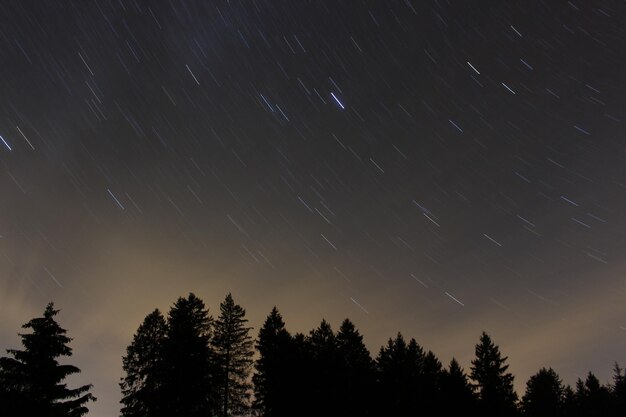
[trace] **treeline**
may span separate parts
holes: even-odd
[[[336,333],[325,320],[307,334],[290,334],[277,308],[271,310],[254,341],[243,310],[229,293],[221,304],[218,318],[212,317],[201,299],[191,294],[177,300],[165,317],[158,309],[147,315],[137,330],[122,359],[123,377],[120,383],[122,394],[121,417],[192,417],[248,415],[270,417],[303,416],[381,417],[394,416],[442,416],[475,415],[490,417],[609,417],[626,415],[626,375],[616,363],[612,382],[604,385],[590,372],[573,387],[565,385],[553,369],[542,368],[527,381],[524,395],[520,399],[513,387],[514,376],[508,370],[507,359],[487,333],[482,333],[475,347],[475,356],[467,373],[454,358],[445,367],[432,351],[426,350],[413,339],[407,340],[399,333],[385,344],[373,359],[363,342],[363,337],[349,319],[344,320]],[[69,390],[62,380],[79,369],[57,363],[57,357],[71,355],[70,340],[53,318],[57,312],[50,303],[41,318],[33,319],[22,327],[33,329],[31,334],[21,334],[24,350],[8,350],[10,357],[0,358],[0,416],[80,416],[87,413],[86,403],[96,399],[89,393],[90,385]]]

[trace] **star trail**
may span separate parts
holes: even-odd
[[[165,312],[176,298],[192,291],[205,300],[213,314],[228,291],[247,309],[254,335],[274,304],[280,309],[290,330],[306,332],[325,318],[336,328],[345,316],[354,320],[374,355],[381,344],[400,330],[448,362],[453,355],[468,369],[480,332],[488,331],[510,359],[518,390],[540,366],[553,366],[568,384],[589,370],[608,382],[613,361],[623,361],[626,344],[626,41],[626,5],[620,1],[449,2],[445,1],[120,0],[42,1],[0,1],[0,349],[16,346],[18,327],[52,301],[62,310],[58,318],[73,338],[74,362],[83,372],[75,379],[95,385],[90,417],[117,415],[120,397],[121,355],[141,319],[156,306]]]

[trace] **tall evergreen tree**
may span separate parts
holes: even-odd
[[[163,344],[164,382],[162,389],[162,394],[167,406],[165,411],[168,416],[175,417],[203,417],[212,416],[216,406],[216,392],[214,383],[216,372],[210,343],[212,320],[202,300],[190,292],[187,298],[179,298],[169,312],[167,323],[167,334]]]
[[[337,372],[339,364],[339,359],[336,336],[330,325],[326,320],[323,319],[319,327],[311,331],[306,340],[310,355],[310,367],[308,376],[310,384],[308,392],[311,394],[307,407],[312,415],[330,415],[336,411],[334,407],[338,402],[338,389]]]
[[[259,356],[255,364],[256,371],[253,377],[255,400],[254,407],[265,417],[285,417],[293,415],[293,409],[289,404],[296,396],[291,392],[294,388],[293,378],[294,366],[294,351],[291,336],[287,330],[281,315],[275,306],[259,331],[256,346]]]
[[[611,388],[612,402],[612,416],[621,416],[626,415],[626,375],[622,369],[617,362],[614,364],[614,368],[613,383]]]
[[[296,333],[291,339],[291,355],[289,359],[292,377],[287,382],[290,388],[288,397],[282,401],[287,400],[291,415],[297,415],[301,417],[309,417],[318,416],[321,408],[323,410],[323,402],[328,399],[318,397],[320,392],[318,389],[320,371],[316,368],[317,364],[314,359],[313,348],[311,343],[309,337],[301,333]]]
[[[395,339],[389,339],[387,345],[382,347],[376,360],[378,379],[378,387],[379,395],[376,410],[378,415],[418,415],[420,408],[418,396],[420,388],[420,379],[425,355],[423,350],[413,338],[408,344],[399,332]]]
[[[525,394],[522,399],[522,409],[526,417],[557,417],[563,415],[564,389],[562,382],[557,373],[551,368],[543,368],[534,375],[527,381]]]
[[[120,384],[123,397],[121,401],[123,405],[121,412],[122,417],[165,417],[166,404],[164,402],[168,400],[163,394],[164,376],[163,348],[167,331],[167,323],[158,308],[148,315],[144,320],[133,337],[133,341],[127,348],[126,354],[123,358],[123,369],[126,375]]]
[[[214,333],[212,341],[216,363],[219,368],[217,385],[218,389],[218,401],[221,416],[226,417],[231,413],[240,413],[249,408],[249,400],[251,388],[249,377],[252,364],[253,348],[253,339],[248,335],[251,328],[246,326],[245,311],[241,306],[235,304],[230,292],[220,306],[220,314],[214,325]]]
[[[493,343],[490,337],[487,333],[483,332],[475,349],[475,354],[476,358],[472,361],[471,373],[471,377],[475,382],[475,387],[478,391],[479,397],[479,404],[482,414],[487,417],[502,417],[515,416],[517,413],[517,395],[514,390],[513,383],[514,378],[512,374],[507,372],[509,365],[505,364],[507,357],[502,357],[498,346]]]
[[[96,399],[89,391],[92,385],[85,385],[71,390],[63,381],[69,376],[81,372],[76,366],[59,364],[57,358],[72,355],[72,349],[67,345],[72,339],[66,336],[66,330],[60,327],[54,318],[60,311],[54,309],[53,303],[49,303],[45,309],[43,317],[34,318],[21,327],[25,329],[31,329],[33,333],[19,334],[25,350],[10,349],[6,351],[13,357],[0,357],[0,381],[4,387],[0,405],[1,415],[9,417],[34,416],[59,417],[80,417],[88,412],[87,403]]]
[[[589,372],[584,382],[579,378],[576,384],[576,396],[577,402],[581,415],[587,417],[595,417],[608,416],[610,408],[610,392],[608,388],[601,385],[597,377],[591,372]]]
[[[579,407],[576,394],[570,385],[566,385],[564,389],[562,405],[562,415],[565,417],[580,417],[580,407]]]
[[[442,394],[443,402],[441,415],[449,416],[468,415],[476,415],[476,397],[465,373],[455,358],[453,358],[450,363],[448,369],[443,371],[441,379]]]
[[[419,399],[422,404],[422,414],[425,416],[437,416],[441,415],[442,403],[442,387],[443,367],[441,363],[434,353],[429,350],[424,357],[420,376]]]
[[[363,337],[349,319],[345,319],[342,323],[336,337],[339,360],[337,374],[337,382],[340,392],[336,409],[338,415],[352,417],[359,417],[371,415],[372,399],[374,384],[374,363],[363,341]]]

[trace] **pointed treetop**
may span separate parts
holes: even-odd
[[[69,376],[80,372],[80,369],[72,365],[60,365],[56,359],[61,356],[71,356],[72,350],[67,344],[72,340],[65,335],[66,331],[53,318],[60,311],[54,309],[54,303],[48,303],[42,317],[33,318],[21,327],[25,329],[31,329],[32,333],[19,333],[24,350],[8,349],[7,353],[13,357],[0,357],[0,375],[2,379],[2,395],[9,398],[8,404],[3,404],[3,408],[16,406],[19,410],[1,410],[8,415],[56,415],[81,416],[87,413],[86,403],[96,399],[89,391],[92,385],[85,385],[71,390],[63,381]]]
[[[454,374],[463,373],[463,370],[460,365],[458,361],[453,357],[450,362],[449,366],[448,371],[450,374]]]
[[[353,332],[357,331],[355,326],[350,319],[346,318],[345,318],[342,323],[339,331],[345,333]]]
[[[335,335],[330,324],[324,319],[323,319],[318,328],[311,330],[309,337],[310,341],[314,344],[334,344],[335,339]]]
[[[280,313],[276,306],[274,306],[271,311],[270,314],[266,320],[266,322],[272,322],[280,325],[282,328],[285,324],[281,314]]]

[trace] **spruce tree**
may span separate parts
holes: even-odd
[[[514,390],[513,383],[514,378],[512,374],[507,372],[509,365],[505,364],[507,357],[502,357],[498,346],[493,343],[489,335],[483,332],[475,349],[475,354],[476,358],[472,361],[471,373],[471,377],[475,382],[475,386],[479,395],[479,406],[483,415],[489,417],[502,417],[515,416],[517,413],[517,395]]]
[[[451,416],[464,415],[475,415],[476,409],[476,398],[471,385],[468,380],[467,376],[455,358],[453,358],[450,363],[448,369],[442,372],[441,382],[443,405],[441,415]]]
[[[291,354],[288,360],[291,370],[290,375],[293,377],[286,381],[289,387],[289,396],[282,398],[283,402],[288,402],[287,406],[291,413],[290,415],[297,415],[300,417],[318,417],[321,404],[324,399],[318,397],[317,385],[319,372],[309,337],[301,333],[296,333],[291,339]]]
[[[216,395],[214,382],[216,373],[210,342],[212,325],[212,320],[202,300],[190,292],[187,298],[179,298],[169,312],[167,323],[167,333],[163,345],[163,379],[164,383],[161,391],[166,405],[165,414],[172,417],[205,417],[213,415],[213,411],[216,407]]]
[[[339,360],[337,374],[337,383],[340,390],[340,394],[336,408],[337,415],[359,417],[371,414],[372,398],[374,386],[374,363],[363,341],[363,337],[349,319],[345,319],[342,323],[336,337]]]
[[[123,359],[123,369],[126,375],[120,384],[123,397],[121,401],[123,405],[121,412],[122,417],[159,417],[164,416],[167,398],[163,395],[164,375],[163,348],[167,331],[167,324],[161,312],[157,309],[147,316],[134,335],[132,343],[127,347],[127,352]]]
[[[596,376],[591,372],[589,372],[584,382],[579,378],[576,384],[576,394],[577,402],[581,415],[587,417],[601,417],[609,415],[611,398],[609,389],[601,384]]]
[[[577,398],[576,394],[570,385],[566,385],[564,389],[563,399],[562,406],[562,415],[565,417],[578,417],[580,414],[580,409]]]
[[[88,401],[95,401],[95,397],[89,392],[91,385],[85,385],[71,390],[63,381],[69,376],[81,372],[76,366],[59,364],[58,358],[72,355],[72,349],[67,345],[72,339],[66,336],[66,330],[60,327],[54,318],[60,311],[54,309],[53,303],[49,303],[45,309],[43,317],[34,318],[21,327],[25,329],[31,329],[33,333],[19,334],[25,350],[10,349],[6,351],[13,357],[0,357],[0,381],[3,386],[0,407],[2,415],[9,417],[32,416],[61,417],[77,417],[85,415],[88,411],[87,405]]]
[[[335,411],[334,407],[337,403],[339,394],[338,389],[337,372],[339,364],[339,360],[336,336],[330,325],[326,320],[323,319],[319,327],[311,331],[306,341],[310,354],[310,369],[308,375],[308,380],[309,384],[308,391],[310,396],[307,402],[311,415],[330,415]]]
[[[382,347],[376,360],[379,393],[376,410],[378,415],[418,415],[420,408],[418,394],[420,390],[422,368],[425,355],[421,346],[413,339],[407,344],[402,334],[398,333],[395,339],[389,339],[387,345]]]
[[[249,377],[252,364],[253,348],[253,341],[249,334],[251,328],[246,326],[245,310],[235,303],[230,292],[220,306],[220,314],[214,325],[214,333],[212,341],[216,363],[218,370],[216,385],[218,392],[219,415],[225,417],[232,413],[240,414],[250,407],[249,400],[251,388]]]
[[[622,369],[617,362],[614,364],[614,368],[613,383],[611,388],[612,402],[612,416],[621,416],[626,415],[626,375]]]
[[[292,395],[293,385],[294,362],[293,358],[294,354],[293,343],[281,315],[275,306],[260,329],[256,345],[259,356],[255,364],[256,371],[253,377],[255,400],[254,408],[260,411],[262,416],[269,417],[286,417],[292,415],[292,410],[288,403],[294,399],[295,395]]]
[[[564,398],[565,394],[563,384],[557,373],[551,368],[543,368],[527,381],[525,394],[522,399],[522,408],[525,416],[530,417],[557,417],[562,415]]]
[[[433,352],[429,350],[424,357],[420,374],[420,383],[418,395],[424,416],[437,416],[441,415],[442,401],[442,387],[443,367],[441,363]]]

